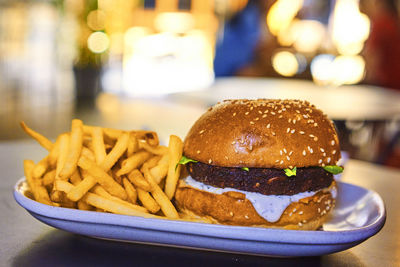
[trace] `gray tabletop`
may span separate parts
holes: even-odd
[[[211,252],[137,244],[107,241],[81,236],[52,228],[36,220],[14,201],[12,194],[12,189],[17,180],[23,176],[22,159],[29,159],[38,160],[47,153],[35,142],[30,141],[13,141],[0,143],[0,215],[0,266],[116,266],[120,265],[155,266],[183,265],[202,266],[209,264],[221,266],[227,265],[270,266],[400,266],[400,232],[398,227],[400,220],[400,212],[397,205],[400,201],[400,195],[396,193],[400,186],[400,171],[358,161],[350,160],[347,165],[342,180],[352,183],[374,190],[380,194],[385,202],[388,216],[385,226],[378,234],[359,245],[346,251],[320,257],[294,258],[289,259],[279,258],[272,258],[224,253]]]

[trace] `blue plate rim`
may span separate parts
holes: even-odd
[[[83,223],[89,223],[138,228],[175,233],[188,234],[195,236],[205,236],[215,238],[224,238],[248,241],[300,244],[313,244],[318,245],[343,244],[361,242],[378,233],[384,226],[386,219],[386,209],[383,201],[379,194],[372,190],[348,183],[340,182],[336,182],[342,186],[356,187],[374,194],[377,203],[381,212],[374,222],[365,226],[347,230],[335,231],[323,231],[289,230],[258,227],[236,226],[212,224],[205,223],[164,219],[145,218],[141,217],[72,209],[60,207],[55,207],[40,203],[29,198],[22,194],[18,189],[21,183],[25,181],[24,176],[17,181],[14,187],[13,194],[15,199],[18,204],[29,212],[34,213],[50,218]],[[93,221],[93,217],[96,217],[96,221]]]

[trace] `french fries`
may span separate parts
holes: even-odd
[[[71,123],[71,131],[59,135],[54,143],[42,135],[29,128],[25,123],[21,122],[22,129],[48,151],[47,155],[36,164],[30,160],[24,160],[24,171],[33,199],[44,204],[69,208],[75,208],[89,211],[106,212],[150,218],[160,218],[179,219],[179,215],[171,200],[174,194],[180,173],[180,166],[177,165],[182,154],[182,141],[177,136],[171,136],[168,147],[160,145],[157,133],[150,131],[128,131],[84,125],[81,120],[75,119]]]

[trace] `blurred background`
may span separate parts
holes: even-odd
[[[88,124],[127,129],[152,129],[160,133],[162,139],[173,132],[183,137],[193,123],[210,105],[227,98],[305,98],[325,111],[336,124],[345,156],[400,168],[400,31],[398,1],[394,0],[213,0],[58,0],[36,1],[0,0],[0,141],[28,138],[19,128],[18,122],[23,119],[29,126],[51,138],[69,129],[71,118],[78,117]]]

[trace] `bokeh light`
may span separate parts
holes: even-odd
[[[93,32],[89,37],[87,41],[88,49],[94,53],[102,53],[108,49],[110,42],[109,38],[105,33],[101,32]]]
[[[276,53],[275,53],[272,58],[272,63],[273,67],[277,73],[281,74],[280,75],[289,77],[294,75],[298,72],[299,66],[296,56],[292,53],[288,51],[280,51]]]
[[[90,12],[87,17],[87,23],[89,27],[90,28],[95,31],[99,31],[104,29],[105,27],[106,15],[104,11],[100,10],[94,10]]]

